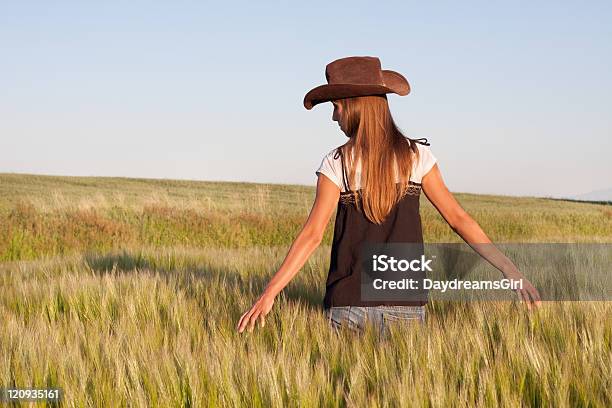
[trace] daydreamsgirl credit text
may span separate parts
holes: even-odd
[[[423,279],[405,278],[397,280],[386,280],[378,278],[373,280],[372,284],[375,290],[419,290],[423,289],[428,290],[439,290],[444,293],[448,290],[515,290],[523,288],[523,279],[516,280],[512,279],[490,280],[461,280],[457,279],[451,280],[434,280],[425,278]]]
[[[424,278],[417,279],[413,278],[387,279],[377,278],[372,281],[373,288],[377,290],[437,290],[444,292],[451,290],[519,290],[523,288],[523,279],[480,280],[462,280],[458,279],[448,280],[439,280]],[[372,271],[377,272],[423,272],[432,271],[431,263],[434,259],[429,259],[423,254],[419,258],[408,260],[386,255],[373,255],[372,260]]]

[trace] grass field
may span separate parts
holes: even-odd
[[[278,298],[264,328],[238,335],[234,329],[239,316],[248,309],[282,261],[307,216],[314,198],[314,188],[303,186],[131,179],[60,177],[0,174],[0,347],[0,387],[62,387],[66,406],[357,406],[612,406],[612,319],[610,302],[552,302],[531,313],[514,303],[484,303],[431,302],[427,307],[427,321],[423,327],[398,327],[382,342],[370,330],[362,337],[332,333],[321,312],[333,224],[329,225],[323,243]],[[495,242],[612,242],[612,206],[532,198],[456,194],[457,199]],[[461,242],[422,194],[421,211],[425,242]]]

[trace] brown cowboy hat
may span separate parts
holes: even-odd
[[[351,97],[392,93],[400,95],[407,95],[410,91],[410,86],[406,78],[397,72],[389,70],[382,70],[379,58],[367,56],[354,56],[335,60],[326,66],[326,77],[328,84],[318,86],[309,91],[304,98],[304,105],[309,111],[314,105],[336,99]]]

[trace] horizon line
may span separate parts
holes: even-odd
[[[137,180],[152,181],[166,181],[193,182],[227,184],[243,184],[288,186],[305,187],[314,188],[316,184],[283,183],[271,182],[242,181],[230,180],[213,180],[182,178],[170,178],[148,177],[124,176],[86,175],[88,176],[78,175],[55,174],[43,173],[11,172],[0,172],[0,176],[8,175],[25,176],[69,178],[115,179]],[[542,199],[565,200],[579,202],[589,203],[612,204],[612,201],[606,200],[601,201],[587,200],[582,200],[570,197],[555,197],[550,195],[544,196],[522,195],[499,194],[485,193],[479,193],[452,191],[450,193],[457,194],[472,195],[517,198],[533,198]]]

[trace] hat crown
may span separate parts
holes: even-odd
[[[396,71],[388,70],[382,70],[379,58],[370,56],[353,56],[339,59],[327,64],[325,71],[327,84],[317,86],[309,91],[304,98],[304,106],[309,109],[320,103],[339,99],[393,93],[403,96],[410,92],[410,86],[405,77]]]
[[[380,60],[376,57],[347,57],[333,61],[326,66],[326,77],[328,84],[377,84],[384,85],[383,77]]]

